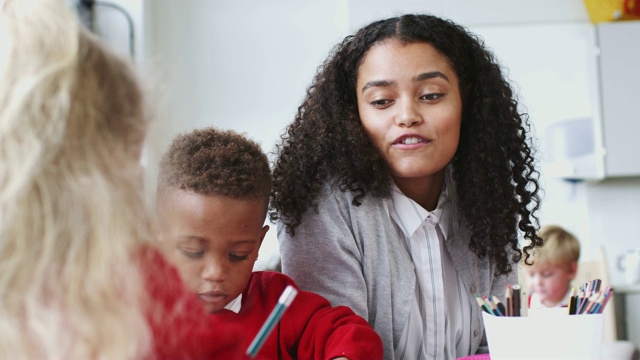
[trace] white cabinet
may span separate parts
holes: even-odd
[[[607,23],[596,25],[597,40],[600,51],[599,61],[600,79],[601,83],[600,87],[602,108],[603,146],[606,151],[604,158],[604,176],[635,176],[640,175],[640,21],[627,22]]]
[[[505,25],[480,27],[470,29],[483,37],[486,43],[496,54],[518,93],[522,112],[528,113],[534,128],[535,144],[540,150],[539,156],[544,176],[572,179],[602,179],[606,177],[640,176],[640,22],[621,22],[595,25],[588,23],[558,23]]]

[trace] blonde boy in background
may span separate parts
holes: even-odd
[[[571,281],[575,278],[580,254],[580,243],[574,235],[557,225],[549,225],[541,228],[539,235],[543,240],[543,246],[535,250],[533,256],[533,265],[523,265],[528,288],[531,294],[529,307],[534,308],[567,306],[571,291]]]

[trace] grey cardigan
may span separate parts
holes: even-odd
[[[411,257],[405,246],[403,234],[389,216],[385,202],[390,200],[367,195],[360,206],[352,206],[353,194],[327,185],[319,197],[317,212],[310,208],[305,214],[302,222],[295,230],[295,236],[291,237],[285,230],[282,223],[278,223],[278,236],[282,261],[282,270],[296,281],[300,288],[318,293],[327,298],[334,306],[345,305],[368,321],[381,337],[384,347],[385,359],[392,359],[408,316],[416,282],[416,278]],[[507,276],[494,277],[494,268],[487,259],[480,259],[468,249],[469,233],[461,225],[451,230],[445,245],[457,270],[470,293],[482,295],[496,295],[504,301],[505,285],[517,283],[517,269]],[[488,352],[480,310],[474,298],[470,298],[472,312],[471,317],[471,352]],[[451,190],[450,196],[456,197]]]

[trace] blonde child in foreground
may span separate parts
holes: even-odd
[[[162,235],[161,245],[167,258],[176,265],[183,279],[202,302],[207,310],[224,323],[242,324],[247,334],[240,344],[246,349],[288,285],[295,285],[288,276],[275,272],[251,272],[263,239],[269,227],[264,225],[271,188],[271,176],[267,158],[257,144],[234,132],[206,128],[177,136],[161,160],[157,199],[157,207]],[[300,291],[256,356],[265,359],[382,359],[382,344],[379,337],[365,320],[346,307],[331,307],[327,300],[312,292]]]
[[[0,359],[189,359],[220,358],[221,353],[232,359],[238,358],[233,342],[242,329],[225,326],[223,332],[181,281],[177,271],[151,246],[156,234],[151,225],[154,214],[145,201],[140,158],[149,120],[143,90],[130,61],[119,57],[79,24],[77,17],[64,0],[8,0],[0,3]]]
[[[580,244],[575,236],[561,227],[554,225],[544,226],[540,231],[540,235],[544,242],[542,247],[536,249],[533,255],[533,266],[523,265],[528,287],[531,293],[530,302],[530,308],[567,306],[571,291],[570,283],[575,278],[580,254]]]

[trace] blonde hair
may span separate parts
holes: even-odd
[[[144,311],[146,297],[135,252],[151,235],[149,211],[143,195],[139,157],[147,125],[140,86],[129,64],[110,52],[80,26],[74,13],[60,0],[7,0],[2,7],[0,38],[0,219],[0,359],[36,358],[45,359],[131,359],[147,356],[151,345],[151,338]]]
[[[543,245],[535,250],[533,254],[533,259],[535,266],[543,263],[560,264],[569,264],[578,262],[580,255],[580,243],[574,235],[560,226],[556,225],[548,225],[541,228],[538,235],[543,239]]]

